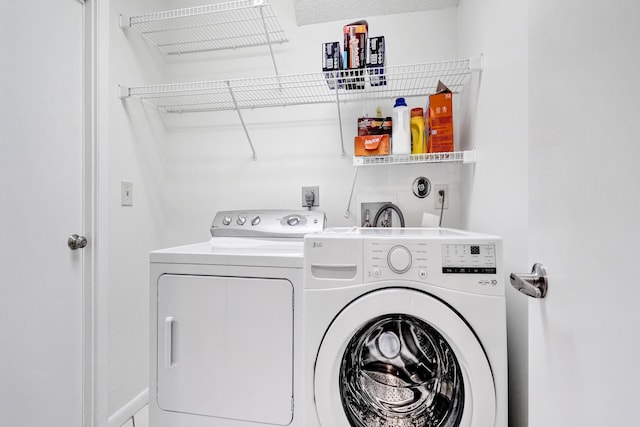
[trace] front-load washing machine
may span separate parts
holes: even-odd
[[[305,236],[304,282],[305,394],[305,427],[371,427],[376,426],[411,427],[507,427],[507,358],[505,292],[502,267],[502,247],[501,238],[448,229],[370,228],[337,228]]]
[[[151,252],[150,299],[150,425],[154,427],[223,427],[302,426],[302,319],[301,314],[303,251],[303,235],[309,232],[323,230],[325,223],[324,213],[309,211],[229,211],[217,213],[211,226],[212,239],[206,242]]]

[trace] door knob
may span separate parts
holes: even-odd
[[[539,263],[534,263],[531,274],[523,274],[511,273],[510,277],[510,281],[513,287],[526,295],[536,298],[543,298],[546,296],[548,285],[547,273],[544,265]]]
[[[68,245],[70,249],[75,250],[84,248],[87,244],[87,240],[85,236],[80,236],[76,234],[74,234],[68,237]]]

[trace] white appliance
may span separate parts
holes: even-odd
[[[154,427],[219,427],[302,426],[301,394],[302,390],[302,343],[301,312],[303,253],[303,235],[309,232],[323,230],[325,223],[324,213],[309,211],[229,211],[217,213],[211,225],[212,240],[206,242],[151,252],[150,357],[150,424]]]
[[[305,236],[305,281],[304,298],[305,362],[305,427],[432,426],[507,427],[507,361],[505,291],[502,267],[502,243],[501,238],[448,229],[370,228],[337,229]]]

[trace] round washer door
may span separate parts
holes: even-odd
[[[334,320],[325,334],[317,356],[314,378],[314,389],[317,413],[322,427],[364,427],[384,425],[403,427],[469,427],[494,425],[496,414],[495,388],[489,363],[482,347],[472,330],[458,314],[441,301],[425,293],[404,288],[388,288],[367,294],[351,302]]]

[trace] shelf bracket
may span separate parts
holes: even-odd
[[[263,27],[264,32],[267,42],[275,72],[275,76],[279,76],[278,70],[272,45],[269,35],[269,33],[264,15],[264,10],[263,8],[264,4],[264,0],[254,0],[254,6],[259,8],[260,15]]]
[[[225,81],[227,86],[235,108],[241,123],[251,149],[252,153],[251,159],[255,161],[257,157],[251,138],[249,134],[236,99],[233,90],[231,86],[230,81]]]
[[[119,85],[119,92],[118,96],[120,99],[124,99],[129,97],[130,95],[130,91],[128,87],[121,85]]]
[[[475,147],[471,150],[465,151],[463,153],[463,164],[473,164],[477,163],[477,150]]]
[[[120,14],[119,17],[119,27],[124,30],[125,29],[127,29],[131,27],[131,18],[122,14]]]
[[[477,71],[481,73],[482,73],[484,69],[485,63],[484,53],[481,53],[479,56],[470,61],[470,70],[473,71]]]
[[[339,95],[339,91],[337,85],[337,81],[335,90],[336,96],[336,103],[338,115],[339,127],[340,132],[341,150],[341,158],[346,158],[346,154],[344,146],[344,139],[342,122]]]
[[[356,182],[359,168],[357,166],[355,169],[354,167],[354,172],[351,189],[347,206],[344,217],[347,219],[349,218],[351,214],[350,209],[354,192]]]

